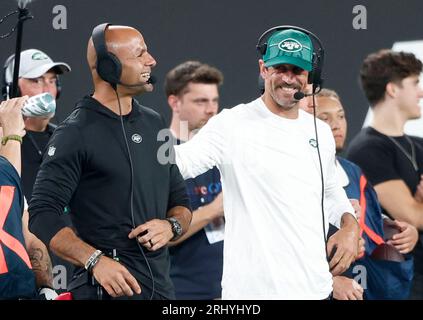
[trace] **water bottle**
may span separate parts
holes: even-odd
[[[22,109],[22,114],[26,117],[51,118],[54,116],[56,108],[56,102],[54,98],[51,94],[46,92],[47,93],[42,93],[31,97],[26,101]]]

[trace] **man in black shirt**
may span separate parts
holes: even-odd
[[[30,206],[30,229],[55,252],[79,267],[69,288],[76,299],[103,299],[125,296],[135,299],[168,299],[174,297],[173,288],[169,275],[169,257],[166,245],[170,240],[174,240],[188,229],[191,218],[185,184],[176,165],[159,163],[157,154],[160,144],[157,140],[157,133],[166,127],[159,114],[138,104],[133,96],[154,90],[149,77],[152,69],[157,63],[148,52],[142,35],[133,28],[121,26],[109,26],[104,24],[95,28],[87,50],[88,63],[91,69],[95,90],[93,96],[87,96],[77,103],[75,110],[56,130],[50,141],[36,181]],[[113,80],[107,75],[111,68],[104,68],[105,56],[113,56],[115,67],[118,63],[121,71]],[[72,221],[76,232],[64,225],[59,215],[61,208],[70,205]],[[43,229],[44,224],[49,226],[48,230]]]
[[[412,292],[410,298],[415,299],[423,299],[423,250],[421,233],[423,229],[423,197],[421,191],[417,190],[423,171],[423,139],[406,135],[403,128],[407,120],[421,117],[419,103],[423,95],[423,91],[419,85],[419,76],[422,71],[422,62],[410,53],[382,50],[368,56],[364,61],[360,71],[362,87],[374,113],[374,119],[370,127],[363,129],[351,142],[347,151],[347,157],[361,167],[376,191],[384,212],[394,219],[405,221],[415,226],[420,232],[419,242],[413,251],[415,260],[415,273]],[[403,244],[396,241],[392,242],[397,248]]]
[[[18,86],[18,95],[32,97],[44,93],[49,93],[56,101],[59,97],[61,92],[61,87],[59,79],[60,75],[71,71],[70,67],[67,63],[61,62],[54,62],[47,54],[40,50],[36,49],[28,49],[21,52],[20,57],[20,62]],[[50,122],[55,113],[50,113],[45,116],[29,117],[24,116],[26,134],[23,138],[21,149],[22,155],[22,171],[21,178],[22,186],[25,198],[29,202],[32,196],[33,188],[46,146],[56,126]],[[59,258],[50,252],[53,267],[53,271],[61,281],[54,282],[55,288],[59,293],[66,287],[66,283],[70,281],[70,276],[72,272],[73,268],[71,264]],[[3,93],[6,99],[12,85],[15,55],[11,55],[5,62]],[[71,224],[68,215],[64,215],[63,219],[70,225]]]
[[[47,92],[51,94],[55,100],[59,97],[61,89],[60,83],[58,79],[59,75],[71,71],[70,66],[63,62],[55,62],[46,54],[40,50],[36,49],[23,50],[20,56],[20,62],[18,88],[18,92],[21,97],[26,95],[30,97]],[[24,117],[26,134],[23,139],[22,148],[22,181],[24,194],[28,202],[31,198],[33,186],[38,170],[42,160],[42,155],[55,127],[50,121],[54,114],[49,117]],[[14,54],[6,60],[5,65],[4,79],[5,85],[3,89],[4,96],[9,93],[13,77],[14,59]]]

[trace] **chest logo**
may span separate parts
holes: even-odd
[[[53,156],[54,156],[56,149],[56,147],[52,146],[50,146],[48,150],[48,156],[52,157]]]
[[[141,135],[137,134],[133,134],[131,138],[132,138],[132,141],[138,144],[142,142],[142,138]]]
[[[311,139],[310,138],[309,143],[312,147],[317,148],[318,145],[316,140],[315,139]]]

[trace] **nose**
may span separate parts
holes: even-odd
[[[153,56],[149,53],[148,54],[146,65],[150,67],[152,67],[156,66],[157,63]]]
[[[334,131],[340,130],[341,126],[340,125],[340,121],[336,119],[332,120],[331,120],[329,124],[333,132]]]
[[[216,114],[218,109],[218,103],[216,102],[212,101],[208,103],[206,107],[206,113],[209,114]]]
[[[49,93],[54,97],[56,97],[57,93],[57,83],[51,83],[47,81],[43,81],[42,88],[41,92],[44,93]]]
[[[285,72],[281,73],[282,80],[287,83],[291,84],[291,83],[295,82],[296,76],[296,74],[291,70],[286,70]]]

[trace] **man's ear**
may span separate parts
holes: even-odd
[[[259,70],[260,74],[263,79],[267,79],[266,78],[268,72],[268,69],[265,67],[264,62],[262,59],[259,59]]]
[[[175,95],[169,95],[167,99],[169,105],[172,110],[172,112],[179,113],[180,111],[180,104],[179,97],[178,97]]]
[[[392,82],[388,82],[385,89],[385,95],[389,96],[391,98],[395,98],[398,89],[398,85]]]

